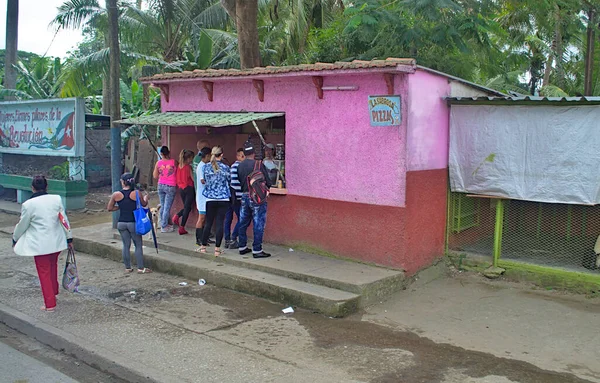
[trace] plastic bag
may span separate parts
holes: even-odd
[[[74,251],[71,247],[69,249],[67,257],[63,276],[62,283],[63,288],[71,292],[77,292],[80,284],[80,280],[78,274]]]
[[[136,233],[143,236],[149,233],[152,228],[152,224],[148,214],[148,210],[141,205],[140,199],[139,192],[136,191],[136,210],[134,210],[135,225],[136,229]]]

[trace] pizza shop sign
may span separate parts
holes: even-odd
[[[83,99],[57,99],[11,102],[0,102],[0,153],[40,155],[71,157],[81,157],[85,155],[85,109]]]
[[[401,100],[400,96],[369,96],[369,110],[371,126],[397,126],[401,124]]]

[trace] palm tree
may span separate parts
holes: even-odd
[[[278,52],[280,61],[286,61],[292,63],[303,61],[308,44],[310,31],[316,28],[323,28],[343,13],[345,7],[342,0],[300,0],[296,1],[262,0],[259,3],[259,27],[261,42],[268,45]]]
[[[101,39],[103,48],[108,48],[109,43],[107,30],[108,24],[107,10],[101,7],[98,0],[66,0],[58,9],[58,14],[50,24],[58,29],[82,29],[86,28],[97,37]],[[103,114],[109,115],[110,94],[109,65],[101,67],[101,71],[95,73],[97,77],[98,73],[102,79],[102,97],[103,95],[102,110]],[[87,87],[81,82],[85,77],[80,76],[81,73],[71,73],[76,74],[66,79],[67,94],[72,94],[74,89],[84,89]]]
[[[201,42],[202,38],[207,36],[206,31],[216,28],[225,28],[228,22],[226,13],[217,0],[155,0],[150,2],[151,7],[147,11],[129,5],[121,18],[121,22],[125,27],[122,35],[124,41],[136,46],[138,52],[142,52],[146,55],[157,57],[168,63],[174,63],[188,59],[185,51],[195,50]]]
[[[16,89],[17,74],[16,70],[18,42],[18,26],[19,4],[19,0],[8,0],[7,5],[6,39],[6,53],[5,60],[4,83],[4,88],[9,89]]]
[[[235,22],[238,39],[238,47],[240,58],[240,65],[242,69],[257,67],[261,65],[258,28],[258,0],[220,0],[223,7]]]
[[[109,58],[110,66],[109,79],[110,83],[109,87],[110,91],[110,111],[111,121],[115,121],[121,119],[120,86],[120,57],[119,34],[119,24],[118,26],[119,10],[117,4],[117,0],[106,0],[106,4],[108,21]],[[115,174],[113,174],[113,189],[118,182],[114,182],[115,178]],[[112,161],[116,160],[113,156]]]

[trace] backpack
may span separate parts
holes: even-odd
[[[265,177],[262,171],[261,172],[262,161],[255,161],[254,168],[253,172],[247,176],[247,183],[249,195],[250,199],[255,203],[259,205],[265,203],[269,194],[269,190],[267,186]]]

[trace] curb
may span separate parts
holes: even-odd
[[[127,361],[126,357],[117,354],[111,351],[96,345],[87,340],[78,337],[42,322],[5,305],[0,302],[0,321],[9,327],[58,351],[68,354],[97,369],[123,380],[134,383],[155,383],[171,381],[172,377],[164,376],[162,372],[154,370],[148,366],[144,366],[144,371],[150,371],[153,378],[126,367]]]
[[[317,311],[325,315],[335,317],[343,317],[358,311],[360,304],[360,296],[352,293],[323,286],[313,286],[317,289],[325,289],[339,293],[342,297],[325,296],[306,289],[297,289],[291,286],[290,283],[307,284],[307,282],[299,281],[276,275],[272,275],[256,270],[221,264],[200,258],[196,259],[206,262],[204,265],[196,264],[193,257],[172,253],[180,258],[163,258],[152,254],[144,255],[145,262],[155,271],[183,277],[192,280],[203,278],[209,283],[215,286],[241,292],[288,305],[296,306],[311,310]],[[113,245],[75,236],[74,241],[75,248],[84,253],[117,261],[121,261],[121,249]],[[257,272],[266,275],[263,277],[257,276]],[[232,270],[232,268],[238,269],[241,273]]]
[[[358,285],[337,281],[323,277],[315,277],[291,271],[277,269],[272,267],[238,261],[238,260],[222,257],[219,262],[220,262],[243,268],[255,270],[320,286],[323,286],[360,295],[359,309],[381,301],[396,292],[405,289],[408,280],[403,272],[396,275],[387,277],[374,282]],[[178,247],[167,244],[159,243],[159,249],[165,251],[192,257],[208,260],[214,260],[214,256],[206,254],[202,254],[192,250],[182,249]],[[153,241],[143,238],[143,244],[151,249],[154,246]],[[113,239],[120,242],[121,240],[119,234],[114,233]]]
[[[17,216],[20,215],[20,212],[18,212],[10,210],[4,209],[0,209],[0,213],[4,213],[6,214],[13,215]]]

